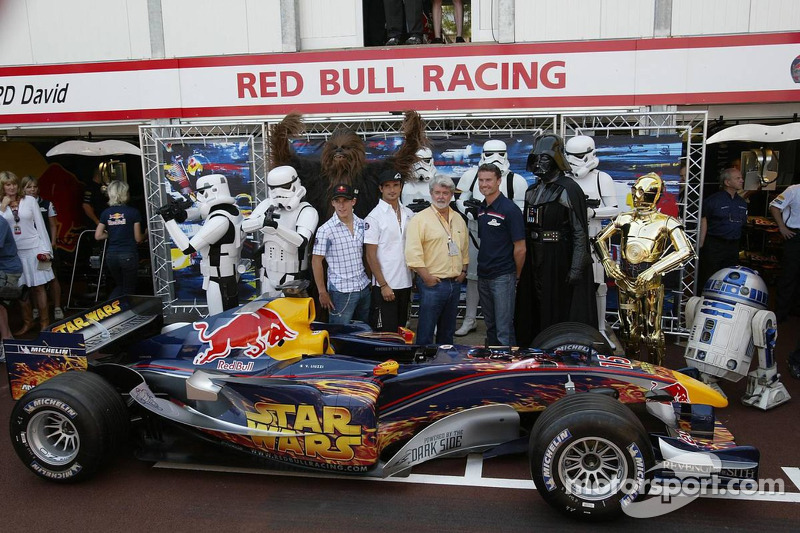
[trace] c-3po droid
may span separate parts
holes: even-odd
[[[664,298],[662,275],[678,267],[695,254],[679,220],[661,213],[655,208],[664,186],[661,178],[656,173],[650,173],[638,178],[632,188],[633,211],[620,214],[598,234],[594,242],[595,250],[608,276],[614,279],[618,288],[620,327],[619,336],[628,357],[638,358],[641,342],[645,345],[649,361],[661,366],[665,352],[665,342],[661,322]],[[609,249],[610,239],[617,234],[621,235],[620,255],[621,259],[619,266],[612,258]]]
[[[717,382],[720,378],[736,382],[747,374],[747,388],[742,400],[744,404],[766,410],[788,401],[790,396],[781,381],[773,355],[777,336],[776,316],[766,308],[768,295],[766,284],[756,271],[740,266],[718,270],[706,283],[701,297],[693,297],[688,300],[685,313],[687,324],[692,324],[685,354],[686,364],[699,370],[703,381],[722,392]],[[754,351],[758,352],[758,368],[748,373]]]

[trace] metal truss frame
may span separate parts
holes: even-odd
[[[152,251],[151,257],[154,289],[154,294],[162,298],[165,314],[184,312],[207,313],[207,304],[196,302],[191,304],[177,303],[175,296],[170,247],[168,236],[161,218],[155,216],[156,209],[167,202],[166,192],[162,186],[164,182],[163,169],[164,162],[161,158],[160,146],[165,142],[176,141],[224,142],[228,139],[249,139],[255,198],[262,198],[266,196],[266,186],[267,162],[264,123],[250,123],[178,124],[140,126],[139,131],[142,159],[149,240]]]
[[[707,111],[686,112],[571,113],[561,115],[560,134],[565,137],[581,134],[593,136],[623,134],[656,136],[667,134],[678,134],[683,141],[687,176],[679,201],[682,222],[690,242],[696,251],[702,214],[702,189],[705,160],[705,143],[707,135]],[[662,325],[664,333],[688,336],[688,327],[682,323],[686,301],[695,294],[697,283],[698,255],[679,270],[681,291],[677,291],[673,314],[662,318]],[[615,313],[608,317],[610,323],[617,321],[614,325],[618,327],[618,318]]]

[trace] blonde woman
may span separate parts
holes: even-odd
[[[53,259],[52,263],[54,278],[49,285],[49,291],[50,297],[54,305],[54,316],[55,320],[62,320],[64,317],[63,310],[61,306],[61,287],[57,276],[58,264],[56,253],[56,245],[58,233],[57,224],[57,213],[52,202],[39,196],[39,184],[37,178],[30,176],[26,176],[22,178],[21,187],[26,196],[30,196],[35,198],[39,206],[42,217],[46,224],[46,228],[53,252]]]
[[[13,172],[3,171],[0,175],[3,196],[0,202],[0,213],[6,220],[12,229],[19,256],[23,267],[23,284],[29,287],[39,314],[40,327],[45,328],[50,324],[45,285],[54,278],[51,266],[52,248],[38,204],[34,197],[26,196],[20,185],[20,180]],[[21,302],[23,323],[21,328],[13,333],[14,336],[21,336],[34,328],[31,303],[27,295]]]
[[[110,206],[101,213],[95,233],[95,239],[99,241],[105,239],[109,240],[105,256],[105,263],[115,285],[109,297],[114,298],[124,294],[135,294],[139,258],[137,244],[144,241],[146,235],[142,228],[142,220],[139,211],[132,207],[125,205],[129,198],[129,186],[124,182],[116,180],[108,184],[107,191]]]

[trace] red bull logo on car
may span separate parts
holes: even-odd
[[[656,390],[665,391],[673,396],[675,402],[690,402],[688,390],[680,382],[676,381],[673,383],[659,388],[657,383],[651,380],[651,390]]]
[[[192,326],[199,332],[198,337],[201,342],[209,344],[206,349],[198,353],[193,362],[196,365],[202,365],[215,360],[225,358],[235,349],[241,349],[246,357],[256,358],[265,353],[268,348],[278,346],[297,337],[298,332],[288,327],[279,314],[267,308],[261,308],[256,311],[239,314],[212,332],[208,332],[209,324],[205,322],[197,322]]]

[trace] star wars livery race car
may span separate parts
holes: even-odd
[[[25,465],[42,478],[64,483],[86,479],[124,444],[135,441],[142,459],[179,458],[170,434],[191,435],[253,458],[262,465],[374,476],[407,475],[413,466],[434,458],[483,452],[489,456],[527,451],[533,482],[547,502],[568,515],[588,519],[607,518],[645,497],[649,480],[675,477],[678,470],[726,483],[750,483],[757,478],[759,452],[753,447],[735,445],[731,434],[715,419],[714,408],[726,406],[726,398],[689,375],[612,355],[600,334],[579,324],[561,324],[540,334],[532,349],[413,345],[396,334],[375,333],[362,323],[344,326],[316,322],[313,301],[304,297],[258,300],[204,320],[162,328],[161,298],[128,296],[106,302],[89,311],[54,324],[35,341],[6,341],[7,372],[15,404],[10,425],[12,444]]]

